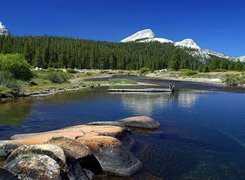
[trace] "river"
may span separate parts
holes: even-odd
[[[245,106],[245,96],[244,89],[236,89],[224,88],[217,85],[211,85],[202,83],[198,83],[177,81],[172,81],[176,86],[177,90],[174,94],[162,93],[108,93],[106,88],[91,89],[61,93],[45,97],[25,98],[21,98],[14,101],[2,103],[0,105],[0,139],[7,139],[12,135],[19,133],[41,132],[94,121],[106,120],[115,120],[132,116],[147,115],[161,122],[161,126],[158,130],[151,132],[143,132],[133,136],[135,139],[134,152],[139,159],[144,163],[144,169],[140,173],[150,177],[170,179],[245,179],[245,118],[244,114]],[[138,78],[134,77],[130,79],[136,79],[142,82],[149,82],[157,84],[165,88],[168,81],[156,79]]]

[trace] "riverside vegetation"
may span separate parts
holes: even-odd
[[[101,85],[96,82],[84,82],[82,78],[89,78],[97,76],[102,76],[106,73],[103,71],[89,71],[79,72],[73,69],[66,69],[66,70],[50,68],[45,70],[41,70],[35,71],[36,70],[31,70],[31,66],[26,62],[24,56],[19,54],[5,54],[7,55],[0,54],[0,98],[11,98],[22,95],[35,94],[46,94],[54,92],[60,90],[73,89],[77,89],[89,87],[91,88]],[[121,79],[119,80],[112,80],[108,81],[108,84],[134,84],[137,82]],[[70,80],[73,79],[79,79],[79,81],[71,83]]]
[[[58,91],[70,90],[75,89],[79,89],[89,87],[91,88],[105,84],[108,85],[124,85],[129,84],[134,85],[138,83],[132,80],[122,79],[111,79],[107,81],[103,81],[97,82],[96,81],[90,82],[84,81],[85,78],[101,77],[111,75],[136,75],[147,76],[150,74],[154,75],[150,77],[178,78],[177,77],[187,78],[188,77],[194,78],[197,80],[201,78],[215,78],[219,77],[227,86],[244,86],[245,77],[243,72],[205,72],[199,72],[195,70],[183,69],[176,71],[156,71],[149,69],[151,68],[144,67],[137,71],[125,71],[120,70],[116,71],[110,70],[87,70],[79,71],[70,68],[66,69],[60,69],[50,68],[42,70],[31,70],[31,66],[27,63],[23,55],[17,54],[0,54],[0,95],[1,99],[6,98],[11,98],[19,96],[38,95],[52,94]]]
[[[213,56],[208,60],[201,60],[197,57],[194,57],[182,48],[176,47],[171,44],[162,44],[157,42],[147,43],[119,43],[101,42],[58,37],[34,37],[30,36],[24,37],[0,36],[0,66],[0,98],[19,96],[20,93],[42,91],[49,90],[46,92],[64,89],[73,89],[85,87],[92,87],[97,86],[93,83],[86,83],[82,81],[76,81],[76,83],[69,83],[70,79],[98,76],[105,74],[108,70],[97,72],[76,72],[75,68],[82,69],[108,69],[117,70],[117,75],[125,74],[130,75],[133,70],[133,75],[139,74],[142,75],[162,69],[167,69],[174,74],[178,74],[181,76],[189,76],[197,78],[201,76],[209,77],[212,72],[219,72],[223,82],[229,86],[244,86],[244,74],[240,73],[226,73],[232,71],[236,71],[244,72],[245,68],[245,63],[238,61],[231,61]],[[38,67],[46,70],[36,71],[31,70],[31,67]]]

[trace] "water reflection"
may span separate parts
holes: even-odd
[[[198,92],[190,91],[183,91],[185,92],[180,92],[175,94],[176,97],[180,106],[184,108],[189,108],[193,107],[195,103],[198,99],[200,95]]]
[[[169,105],[171,103],[169,102],[177,101],[180,107],[186,108],[190,108],[194,106],[200,95],[198,92],[192,91],[187,91],[189,92],[183,91],[184,92],[179,91],[181,92],[169,93],[116,93],[121,95],[121,100],[124,107],[129,109],[133,111],[135,113],[141,115],[151,115],[155,109],[162,109]]]
[[[13,125],[15,126],[20,125],[24,122],[26,118],[29,114],[32,106],[30,102],[27,102],[23,100],[21,101],[17,101],[2,103],[0,103],[0,126]]]

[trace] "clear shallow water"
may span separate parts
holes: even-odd
[[[245,179],[245,119],[244,115],[245,105],[245,94],[233,92],[220,91],[204,88],[197,88],[195,87],[188,90],[177,91],[174,95],[164,94],[117,94],[107,93],[105,88],[75,92],[62,93],[57,95],[39,98],[28,98],[0,104],[0,139],[7,139],[12,135],[17,133],[40,132],[94,121],[105,120],[115,120],[131,116],[144,115],[148,115],[161,122],[161,127],[155,131],[133,135],[136,141],[135,145],[134,152],[143,163],[144,167],[143,171],[134,177],[156,177],[168,179]],[[176,86],[184,86],[177,83]]]

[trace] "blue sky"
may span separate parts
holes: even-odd
[[[0,19],[14,35],[50,35],[74,37],[84,39],[111,41],[118,41],[141,29],[150,28],[160,37],[167,38],[175,41],[179,41],[185,38],[192,38],[203,48],[208,48],[225,54],[238,56],[245,55],[245,1],[241,0],[0,0]]]

